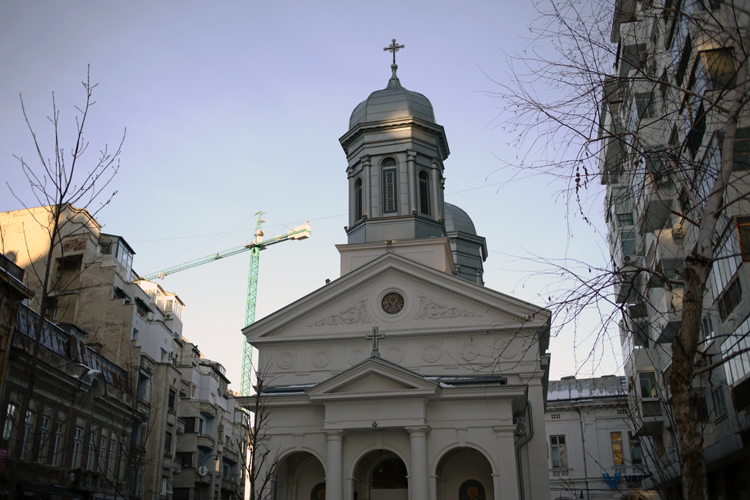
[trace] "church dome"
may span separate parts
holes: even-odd
[[[422,94],[408,90],[402,87],[394,71],[394,76],[390,80],[386,89],[373,92],[368,98],[360,103],[354,110],[350,118],[350,129],[361,123],[403,118],[415,117],[436,124],[432,105],[429,100]]]
[[[459,231],[476,236],[477,235],[474,224],[468,214],[460,208],[454,205],[448,203],[444,203],[445,213],[445,228],[446,232],[452,232]]]

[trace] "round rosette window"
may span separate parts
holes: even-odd
[[[385,295],[382,300],[382,308],[386,313],[391,314],[396,314],[403,310],[404,304],[404,299],[400,293],[392,292]]]

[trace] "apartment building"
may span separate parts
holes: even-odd
[[[614,298],[623,311],[620,326],[632,421],[629,432],[640,442],[648,469],[654,473],[643,485],[658,487],[668,499],[680,495],[681,472],[668,378],[672,362],[672,342],[682,325],[685,260],[698,241],[697,221],[720,169],[730,107],[747,90],[736,85],[745,79],[738,73],[748,52],[737,45],[747,29],[746,2],[739,2],[737,9],[722,2],[689,0],[648,2],[616,0],[610,41],[617,56],[614,73],[606,79],[601,114],[600,137],[604,139],[600,168],[602,182],[606,187],[606,213],[614,279]],[[750,421],[750,339],[750,277],[746,262],[750,260],[750,206],[746,197],[749,190],[750,115],[743,109],[739,114],[731,177],[723,199],[727,202],[712,239],[716,244],[710,278],[704,293],[702,327],[693,388],[703,431],[703,450],[707,466],[709,498],[738,498],[749,495]]]
[[[247,451],[249,431],[249,415],[239,405],[234,394],[228,389],[229,381],[221,364],[204,358],[196,345],[188,342],[183,348],[178,366],[187,382],[185,389],[181,394],[180,419],[184,424],[184,432],[177,441],[176,456],[176,469],[173,484],[174,500],[227,500],[244,498],[247,463]]]
[[[0,318],[0,328],[9,342],[4,353],[8,359],[4,382],[0,418],[0,482],[6,495],[12,478],[17,481],[17,496],[27,498],[54,498],[71,497],[91,499],[111,499],[131,496],[138,481],[133,472],[141,465],[142,455],[134,444],[143,414],[138,412],[132,400],[127,372],[84,344],[85,334],[76,328],[64,328],[44,320],[38,348],[36,368],[30,379],[31,352],[40,316],[19,301],[31,298],[33,294],[24,290],[22,270],[6,259],[2,268],[15,278],[0,284],[0,297],[4,314]],[[22,398],[31,389],[31,395],[26,412],[22,415]],[[20,442],[20,463],[10,460]]]
[[[132,472],[136,480],[133,495],[148,499],[167,498],[172,478],[175,440],[178,431],[179,393],[183,385],[176,361],[184,343],[182,339],[182,316],[184,305],[178,296],[155,283],[140,279],[132,267],[135,253],[123,237],[101,232],[101,226],[88,212],[68,205],[61,210],[59,221],[61,240],[54,248],[50,262],[51,274],[48,288],[47,317],[70,335],[77,335],[86,346],[124,371],[128,388],[131,392],[130,404],[141,417],[134,432],[141,455],[138,468]],[[3,233],[2,251],[11,256],[16,265],[26,271],[24,282],[35,295],[29,302],[31,311],[39,308],[43,278],[48,256],[50,212],[46,206],[0,214],[0,229]],[[82,438],[85,442],[93,438],[93,427]]]

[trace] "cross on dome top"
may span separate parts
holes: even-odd
[[[379,350],[378,348],[379,340],[385,339],[385,335],[379,332],[378,327],[373,327],[372,334],[364,336],[366,340],[372,340],[373,345],[372,347],[371,356],[380,356]]]
[[[391,44],[382,50],[390,52],[393,54],[393,62],[391,66],[392,72],[392,76],[388,84],[387,88],[396,88],[401,87],[400,82],[398,78],[396,73],[398,67],[396,63],[396,52],[406,47],[403,44],[399,45],[394,37]]]

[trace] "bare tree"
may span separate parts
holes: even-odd
[[[74,142],[69,150],[62,145],[62,127],[59,110],[53,92],[52,99],[52,115],[48,117],[52,130],[54,144],[48,149],[38,139],[21,97],[21,107],[25,121],[32,138],[37,157],[37,165],[33,165],[21,156],[16,156],[37,204],[43,208],[43,212],[32,212],[28,204],[18,196],[9,184],[8,187],[13,195],[29,213],[33,215],[48,236],[46,253],[43,264],[28,268],[27,272],[37,294],[33,303],[40,313],[34,330],[35,336],[29,350],[28,386],[21,399],[18,411],[21,418],[27,414],[33,391],[36,372],[39,365],[40,343],[51,292],[62,285],[61,279],[70,279],[63,273],[57,274],[55,257],[64,254],[63,240],[66,227],[72,221],[65,217],[66,210],[75,208],[89,210],[97,199],[101,198],[119,169],[119,158],[125,134],[114,152],[105,145],[96,158],[89,162],[87,153],[89,145],[84,136],[84,132],[93,104],[93,92],[97,85],[91,83],[89,71],[86,78],[82,83],[85,93],[84,105],[76,107]],[[16,432],[11,446],[9,466],[9,493],[11,498],[16,498],[19,474],[22,433]],[[101,200],[98,207],[90,212],[94,215],[110,202],[115,193],[111,193]]]
[[[677,434],[683,499],[706,499],[707,487],[698,388],[711,382],[712,371],[733,358],[747,354],[743,332],[724,323],[738,306],[738,276],[720,267],[741,265],[742,255],[749,250],[739,218],[749,214],[750,181],[746,154],[750,151],[748,63],[750,52],[750,13],[747,2],[714,0],[564,0],[541,7],[526,53],[508,56],[508,81],[497,81],[498,91],[489,93],[503,102],[498,119],[513,137],[524,161],[506,166],[555,177],[568,201],[568,210],[588,220],[591,200],[605,199],[605,214],[610,230],[606,244],[613,258],[610,265],[597,268],[584,262],[548,262],[556,279],[546,294],[559,325],[573,324],[583,309],[594,307],[603,311],[599,339],[613,326],[624,331],[632,344],[656,341],[655,355],[666,358],[662,392],[671,402],[671,414]],[[713,316],[721,317],[723,342],[714,343],[705,321]]]
[[[252,413],[252,425],[249,438],[249,463],[247,467],[248,479],[250,486],[250,500],[262,500],[273,498],[273,487],[279,461],[278,453],[270,443],[269,434],[271,427],[272,410],[270,406],[269,396],[263,394],[268,385],[267,370],[255,370],[255,395],[248,398],[245,408]]]

